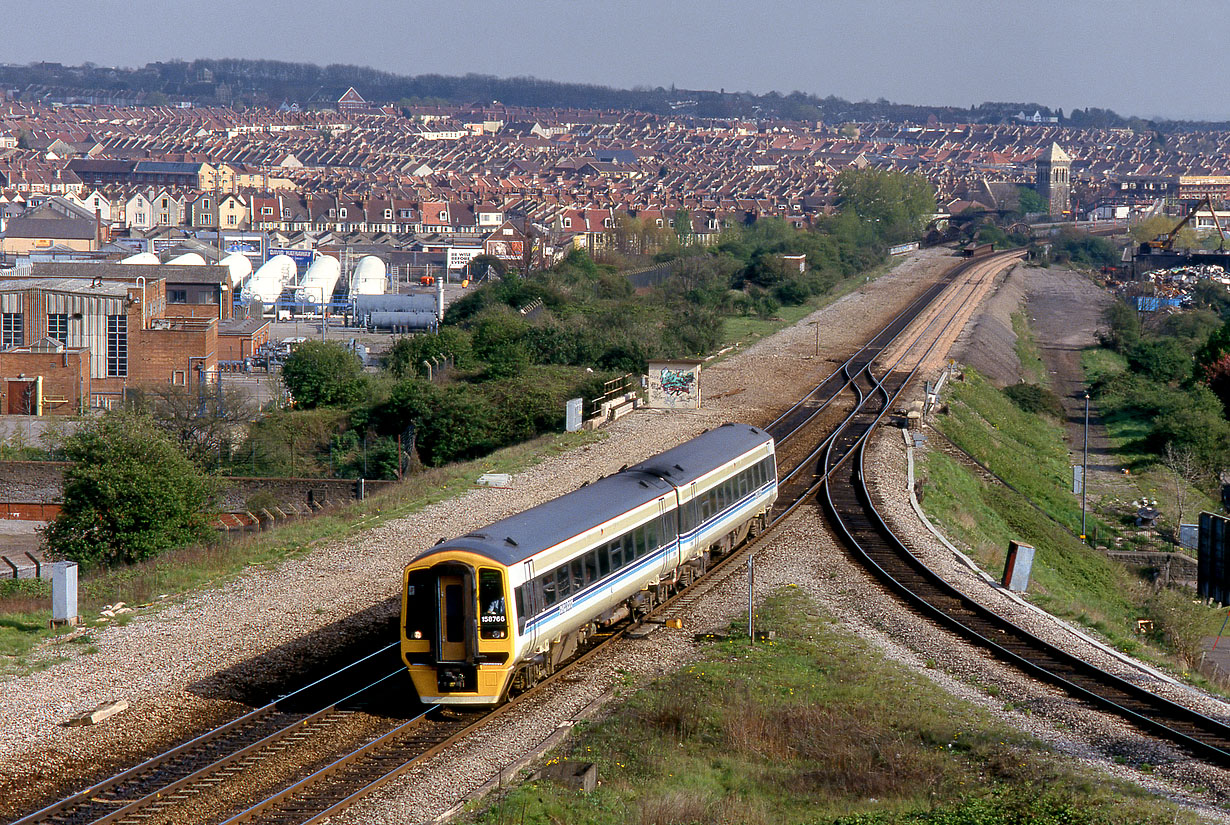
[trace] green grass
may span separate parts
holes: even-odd
[[[771,318],[756,316],[733,316],[724,319],[721,336],[722,348],[739,343],[745,344],[773,334],[784,328],[797,324],[800,320],[818,309],[831,304],[869,282],[888,273],[906,260],[907,256],[897,256],[870,270],[850,277],[837,283],[829,292],[811,297],[805,304],[781,307]],[[820,325],[820,351],[825,353],[824,327]]]
[[[1216,632],[1221,612],[1157,594],[1130,571],[1073,535],[1080,527],[1080,499],[1071,493],[1069,460],[1062,429],[1049,420],[1023,412],[973,370],[966,369],[966,382],[953,384],[947,413],[935,425],[956,443],[1018,489],[1019,493],[997,484],[989,484],[943,453],[929,453],[923,466],[922,505],[944,534],[968,548],[971,556],[994,577],[1001,577],[1009,542],[1016,539],[1035,546],[1029,598],[1051,612],[1097,630],[1119,649],[1180,670],[1191,667],[1199,653],[1199,636]],[[1126,537],[1125,550],[1139,541],[1142,549],[1160,549],[1156,538],[1140,538],[1114,518],[1115,509],[1102,514],[1091,512],[1087,526],[1108,546],[1114,536]],[[1149,636],[1136,636],[1136,619],[1154,618],[1156,630]]]
[[[600,431],[545,436],[500,450],[481,459],[429,470],[409,476],[400,484],[326,514],[234,540],[183,548],[138,564],[114,570],[84,570],[79,585],[79,613],[87,625],[98,624],[94,620],[104,605],[122,601],[131,606],[158,604],[165,597],[217,584],[253,565],[275,565],[285,559],[303,555],[322,542],[336,540],[410,514],[439,501],[451,498],[470,490],[480,474],[491,472],[515,473],[550,456],[605,437]],[[30,658],[39,643],[67,631],[50,631],[50,585],[44,580],[0,580],[0,676],[24,673],[43,664],[43,657]],[[120,616],[116,623],[127,621],[128,616]]]
[[[945,693],[929,680],[879,656],[862,641],[843,631],[797,588],[788,587],[770,597],[760,611],[758,627],[775,631],[775,640],[752,646],[734,625],[731,639],[704,644],[699,660],[630,694],[599,722],[579,724],[569,742],[546,759],[548,764],[568,759],[595,763],[601,785],[590,795],[569,791],[548,780],[514,786],[469,814],[469,821],[491,825],[543,823],[606,825],[688,823],[994,823],[1005,822],[1154,823],[1195,822],[1195,817],[1129,784],[1091,775],[978,709]]]
[[[1021,365],[1022,376],[1027,382],[1035,383],[1048,388],[1050,384],[1049,374],[1042,359],[1035,338],[1023,312],[1016,312],[1011,315],[1012,328],[1016,336],[1015,350]]]

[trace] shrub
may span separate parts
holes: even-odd
[[[81,562],[109,565],[131,563],[204,538],[211,532],[202,513],[211,503],[215,487],[148,417],[119,411],[87,423],[65,441],[65,456],[74,463],[65,473],[62,512],[45,530],[44,539],[52,555]]]
[[[298,345],[284,363],[281,372],[282,380],[298,405],[309,409],[319,406],[345,406],[361,401],[365,393],[365,383],[360,360],[340,343],[320,341],[307,341]]]
[[[1037,384],[1025,383],[1019,383],[1005,388],[1003,392],[1018,408],[1025,412],[1033,414],[1043,414],[1062,419],[1064,415],[1064,411],[1061,399],[1052,391]]]

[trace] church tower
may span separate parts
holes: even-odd
[[[1072,158],[1056,143],[1052,142],[1051,146],[1040,154],[1036,161],[1036,190],[1048,204],[1050,216],[1059,216],[1070,209],[1071,199],[1070,169]]]

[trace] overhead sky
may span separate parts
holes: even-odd
[[[1129,115],[1230,120],[1230,80],[1222,70],[1227,7],[1215,2],[1144,0],[1049,0],[1010,3],[993,0],[571,0],[58,0],[54,3],[0,0],[0,61],[137,66],[156,60],[232,57],[364,65],[396,73],[491,74],[630,87],[638,85],[765,92],[771,90],[920,104],[968,106],[986,101],[1036,102],[1065,109],[1098,106]]]

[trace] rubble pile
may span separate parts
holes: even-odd
[[[1164,306],[1185,306],[1191,303],[1191,293],[1195,286],[1204,280],[1210,280],[1230,287],[1230,277],[1222,266],[1214,264],[1193,264],[1165,269],[1158,269],[1144,273],[1140,282],[1129,282],[1119,285],[1119,290],[1125,294],[1130,290],[1139,295],[1144,284],[1149,284],[1152,288],[1146,288],[1154,302]]]

